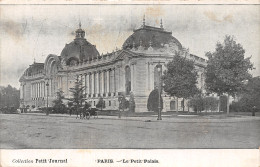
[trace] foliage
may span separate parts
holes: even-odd
[[[220,100],[220,105],[218,106],[220,106],[219,110],[225,112],[227,112],[227,99],[228,97],[224,95],[222,96],[220,96],[219,102]]]
[[[251,79],[250,79],[246,85],[245,84],[245,88],[241,95],[241,101],[245,101],[243,102],[247,104],[251,107],[256,106],[259,110],[260,108],[260,102],[259,104],[260,98],[260,77],[255,77]]]
[[[71,102],[76,106],[76,110],[80,107],[82,106],[82,102],[84,101],[83,96],[83,94],[85,87],[82,86],[82,80],[79,79],[79,77],[77,77],[75,82],[74,87],[70,88],[70,92],[71,92],[73,97],[70,99],[68,100]]]
[[[14,87],[13,87],[10,85],[9,85],[6,87],[1,86],[0,89],[0,108],[4,108],[5,107],[10,108],[12,107],[15,111],[18,107],[19,109],[19,101],[20,97],[19,90],[18,90]]]
[[[35,107],[35,105],[32,105],[33,110]]]
[[[100,97],[98,103],[96,105],[97,108],[101,108],[101,112],[104,107],[105,109],[105,104],[103,99],[104,98]]]
[[[135,101],[133,92],[130,93],[129,106],[129,111],[131,112],[135,112]]]
[[[180,98],[188,98],[193,96],[199,92],[199,91],[196,85],[197,83],[197,73],[195,69],[194,62],[190,60],[186,59],[186,57],[184,57],[180,56],[180,53],[177,53],[174,57],[172,61],[167,64],[167,69],[162,77],[164,84],[164,90],[168,95],[173,96]]]
[[[218,108],[218,99],[217,99],[214,97],[204,97],[203,100],[204,108],[206,111],[210,111],[208,110],[212,111],[216,111]]]
[[[201,95],[197,95],[195,96],[188,101],[188,106],[192,108],[193,108],[196,113],[200,112],[204,110],[204,101],[202,96]]]
[[[211,96],[204,97],[200,95],[198,95],[194,97],[188,101],[188,106],[194,109],[194,111],[198,113],[199,112],[204,111],[202,110],[210,111],[208,110],[212,111],[216,111],[218,108],[218,99],[217,99],[214,97],[209,97]]]
[[[217,43],[215,52],[211,53],[209,52],[205,54],[209,58],[208,63],[206,70],[206,75],[205,84],[207,91],[217,93],[219,96],[225,93],[234,97],[237,93],[244,89],[243,81],[251,78],[251,74],[249,74],[249,70],[253,70],[253,66],[249,58],[244,58],[245,51],[241,44],[237,43],[232,36],[226,36],[223,44]],[[227,105],[227,113],[229,113],[229,108]],[[229,98],[226,99],[229,100]],[[221,104],[221,99],[220,102]]]
[[[87,102],[85,102],[84,107],[86,109],[90,108],[91,106],[92,105]]]
[[[72,107],[73,106],[73,102],[69,101],[68,101],[67,105],[69,106],[67,107]]]
[[[159,93],[158,89],[154,89],[150,94],[148,98],[147,107],[148,111],[153,111],[158,112],[159,102]],[[160,108],[162,111],[163,107],[163,100],[160,94],[160,107],[162,108]]]
[[[60,91],[57,92],[57,98],[54,100],[53,101],[54,104],[53,109],[54,113],[66,113],[66,107],[62,100],[64,99],[63,93],[64,92],[60,90]]]
[[[251,79],[250,79],[246,85],[244,91],[239,94],[238,99],[239,99],[238,102],[233,102],[231,106],[230,106],[231,111],[240,112],[250,112],[255,105],[258,110],[260,109],[260,102],[259,104],[260,98],[260,79],[259,77],[255,77]]]
[[[209,92],[213,92],[219,95],[226,93],[233,96],[238,92],[242,90],[244,87],[243,81],[252,78],[248,71],[253,69],[253,65],[250,61],[250,58],[244,58],[245,51],[241,44],[237,43],[232,36],[226,36],[223,44],[217,43],[215,52],[211,53],[209,52],[205,54],[209,58],[208,63],[206,70],[206,77],[205,82],[206,88]]]

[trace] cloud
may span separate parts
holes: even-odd
[[[22,25],[22,24],[9,19],[7,20],[0,20],[0,30],[2,31],[14,40],[14,41],[19,42],[22,38],[25,32],[26,26],[27,25]]]

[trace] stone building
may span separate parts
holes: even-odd
[[[124,93],[128,99],[131,91],[134,95],[136,106],[136,112],[146,112],[148,96],[153,89],[159,85],[159,79],[158,64],[162,64],[162,71],[166,69],[167,62],[171,61],[174,55],[178,52],[189,59],[194,60],[199,75],[198,82],[198,87],[203,89],[204,78],[203,75],[206,63],[206,60],[197,56],[191,54],[183,48],[181,43],[177,39],[172,36],[172,32],[166,31],[163,26],[162,21],[160,27],[154,27],[146,25],[144,19],[142,26],[134,31],[125,41],[121,49],[102,55],[101,56],[95,46],[85,39],[85,32],[81,27],[81,23],[76,31],[76,35],[74,40],[65,46],[60,55],[49,54],[44,63],[34,63],[27,68],[20,79],[21,87],[20,89],[21,105],[27,106],[27,105],[39,107],[47,105],[47,95],[48,97],[49,106],[53,105],[52,102],[55,98],[57,91],[62,90],[66,98],[70,98],[71,94],[69,88],[73,87],[76,77],[80,78],[85,88],[84,92],[86,101],[90,102],[92,106],[96,105],[100,97],[104,98],[106,109],[114,110],[118,108],[118,95]],[[175,110],[181,107],[181,101],[173,97],[170,97],[163,93],[164,105],[164,111]]]

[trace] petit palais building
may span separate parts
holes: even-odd
[[[53,106],[52,102],[56,97],[59,90],[63,91],[66,99],[72,97],[71,92],[68,90],[73,87],[78,76],[82,81],[84,88],[85,101],[90,103],[94,108],[101,96],[105,102],[105,110],[117,110],[119,105],[118,98],[121,94],[125,94],[128,100],[131,92],[134,96],[136,108],[134,112],[147,112],[147,102],[150,92],[159,85],[159,72],[166,70],[166,64],[173,59],[177,51],[187,58],[194,61],[198,74],[198,87],[203,90],[204,80],[204,71],[206,64],[206,60],[189,53],[176,38],[172,36],[172,32],[166,31],[161,23],[160,27],[154,27],[146,25],[144,20],[142,26],[138,29],[134,30],[132,34],[124,42],[121,49],[105,54],[100,54],[95,45],[86,40],[85,36],[85,32],[81,27],[81,23],[76,31],[76,35],[74,40],[65,46],[59,55],[49,54],[46,58],[44,63],[34,63],[27,68],[19,80],[20,84],[20,101],[21,107],[27,106],[46,107],[48,102],[48,106]],[[162,92],[163,104],[163,111],[170,111],[181,110],[182,105],[186,106],[186,101],[184,102],[180,99],[166,95],[166,93]],[[162,65],[162,71],[157,71],[158,64]]]

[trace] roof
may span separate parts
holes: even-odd
[[[123,45],[123,49],[130,49],[134,47],[139,47],[140,45],[144,47],[144,49],[147,49],[150,45],[155,49],[163,48],[164,46],[164,44],[176,44],[179,49],[183,48],[182,47],[181,43],[175,38],[172,36],[172,32],[165,31],[163,28],[159,28],[145,25],[140,28],[136,30],[134,30],[134,33],[126,39],[126,40]]]
[[[93,59],[99,56],[99,53],[96,48],[95,45],[93,45],[90,43],[84,38],[82,39],[76,39],[70,43],[65,45],[65,46],[61,53],[61,58],[67,61],[71,58],[77,59],[80,62],[91,59]],[[65,62],[68,63],[70,62]]]

